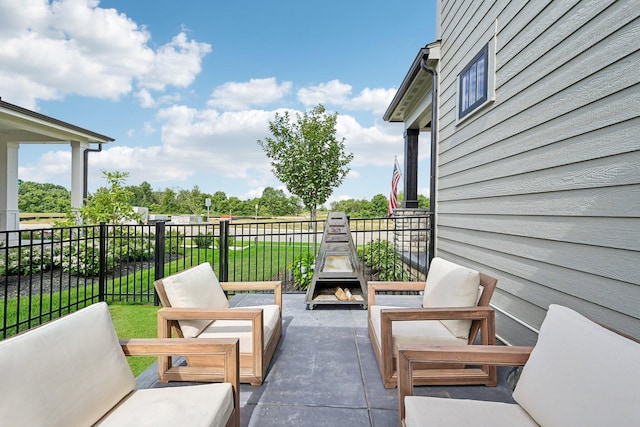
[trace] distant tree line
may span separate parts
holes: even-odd
[[[129,205],[148,207],[151,213],[166,214],[186,214],[203,215],[207,213],[205,202],[207,198],[211,200],[210,213],[211,217],[224,215],[241,216],[256,216],[256,205],[258,217],[294,216],[301,214],[304,210],[301,200],[294,196],[287,197],[283,190],[270,187],[265,188],[261,197],[243,200],[234,196],[228,197],[222,190],[212,194],[201,192],[196,184],[191,190],[167,188],[163,190],[153,190],[151,184],[145,181],[138,185],[122,186],[130,196]],[[26,181],[19,186],[18,207],[21,212],[38,213],[64,213],[70,211],[70,191],[63,186]],[[331,203],[331,210],[344,212],[354,218],[383,217],[387,215],[388,203],[387,197],[378,193],[372,200],[360,199],[348,199]],[[420,208],[429,208],[429,199],[423,196],[417,196]],[[100,187],[95,193],[89,195],[89,200],[103,194],[108,189]],[[400,193],[399,200],[401,201],[404,194]]]

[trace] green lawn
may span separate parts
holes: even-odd
[[[110,304],[109,308],[117,335],[120,339],[131,338],[157,338],[157,314],[159,307],[149,305],[127,304]],[[136,357],[127,357],[133,373],[136,377],[148,368],[156,359],[155,357]]]

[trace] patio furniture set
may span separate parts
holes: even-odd
[[[158,312],[158,339],[117,340],[106,303],[97,303],[32,330],[0,342],[0,420],[8,425],[85,426],[138,425],[240,426],[239,383],[262,384],[282,333],[282,298],[280,282],[219,283],[208,262],[156,281],[155,286],[163,306]],[[436,257],[432,262],[426,282],[368,282],[368,332],[385,388],[398,387],[400,426],[491,425],[640,425],[640,370],[636,369],[640,354],[640,344],[634,338],[619,335],[562,306],[551,305],[535,348],[495,345],[495,316],[489,305],[497,280],[491,277]],[[512,396],[517,404],[413,396],[414,385],[468,384],[496,385],[496,366],[525,366]],[[157,355],[159,381],[195,381],[203,384],[135,390],[135,381],[124,356]],[[422,308],[376,306],[376,292],[389,291],[423,291]],[[273,292],[274,304],[248,307],[230,307],[225,291]],[[174,356],[184,356],[186,363],[176,363]]]

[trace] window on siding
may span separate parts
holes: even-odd
[[[488,76],[489,50],[487,44],[482,49],[465,67],[459,75],[459,118],[462,118],[488,100]]]

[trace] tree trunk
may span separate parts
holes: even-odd
[[[313,238],[314,252],[317,247],[317,236],[318,228],[316,220],[317,216],[317,205],[313,204],[315,205],[311,206],[310,213],[310,219],[312,224],[313,230]]]

